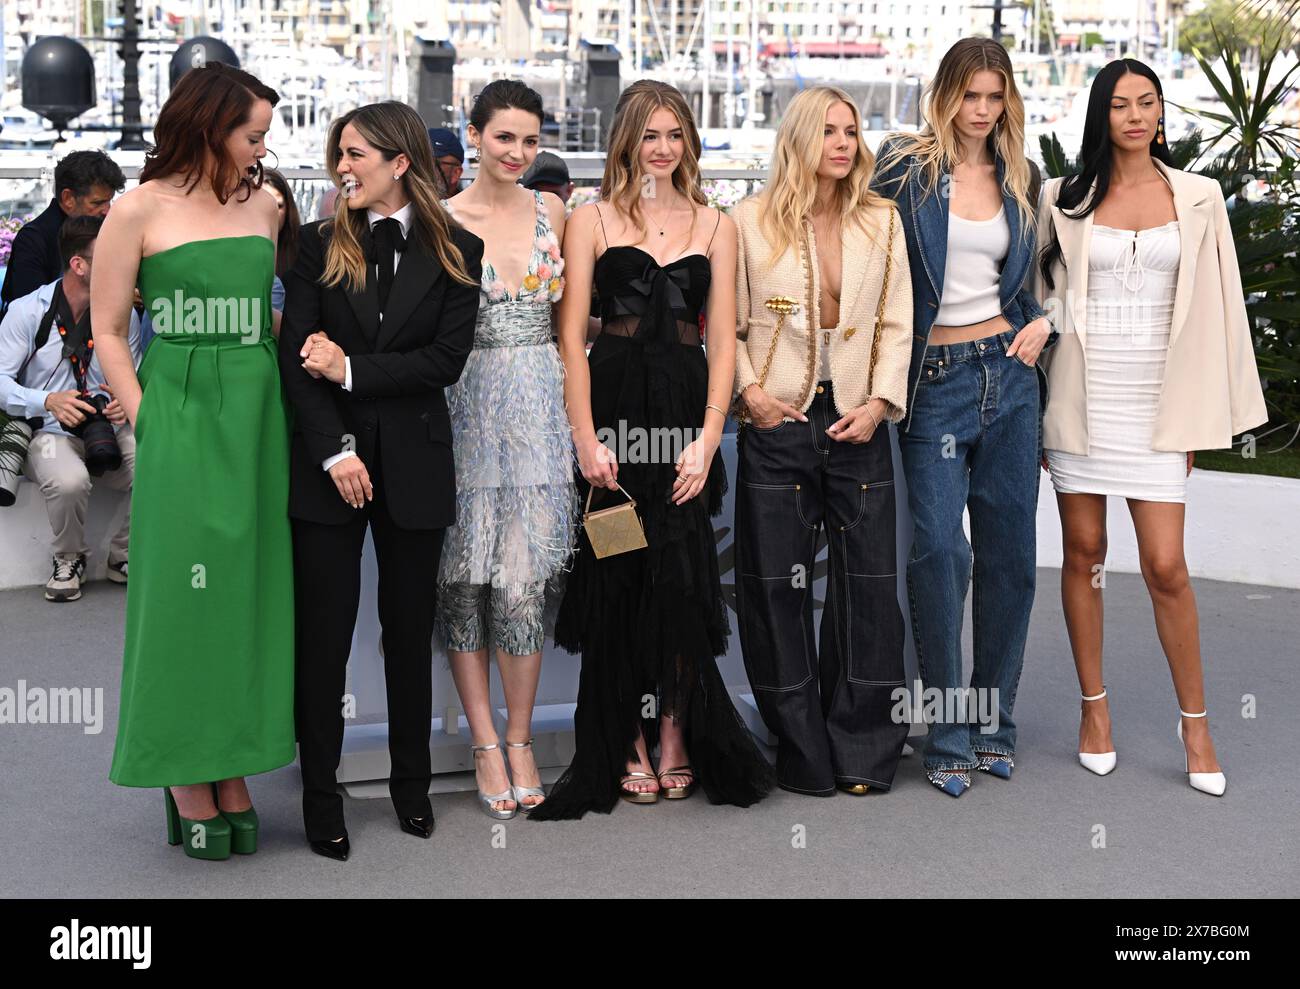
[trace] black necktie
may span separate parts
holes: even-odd
[[[389,217],[378,221],[373,225],[372,229],[378,267],[378,293],[380,312],[385,310],[388,297],[394,277],[394,251],[404,251],[406,243],[399,220]]]

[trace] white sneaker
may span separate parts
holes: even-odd
[[[125,560],[118,563],[109,562],[107,566],[106,577],[109,581],[126,585],[128,582],[128,561]]]
[[[45,588],[45,598],[50,601],[57,602],[75,601],[81,597],[81,583],[85,576],[86,560],[84,555],[79,555],[70,559],[58,556],[53,557],[53,573]]]

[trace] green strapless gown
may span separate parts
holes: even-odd
[[[142,259],[138,284],[157,331],[139,371],[143,395],[138,417],[124,657],[118,730],[110,777],[115,784],[145,787],[192,784],[261,773],[294,761],[294,603],[291,534],[288,515],[289,431],[271,325],[270,293],[275,248],[266,237],[246,236],[193,241]]]

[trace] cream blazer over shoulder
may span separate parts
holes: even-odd
[[[1181,252],[1163,384],[1158,401],[1152,444],[1156,451],[1182,452],[1230,447],[1233,436],[1264,423],[1268,418],[1257,368],[1227,211],[1220,187],[1215,180],[1173,168],[1154,162],[1171,186],[1179,228]],[[1086,351],[1088,274],[1094,214],[1073,220],[1055,205],[1063,178],[1045,183],[1038,215],[1039,249],[1049,243],[1053,230],[1061,245],[1062,259],[1051,269],[1055,287],[1049,291],[1035,263],[1035,293],[1061,336],[1055,347],[1044,354],[1050,391],[1043,424],[1043,447],[1081,455],[1089,455]]]

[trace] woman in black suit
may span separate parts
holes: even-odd
[[[303,227],[296,264],[285,277],[286,299],[279,345],[282,376],[294,413],[290,497],[296,581],[296,710],[306,831],[314,852],[346,860],[349,846],[336,779],[343,738],[341,702],[360,593],[360,562],[366,527],[371,529],[379,570],[379,602],[389,714],[390,792],[402,830],[427,839],[435,826],[429,801],[432,634],[435,600],[431,575],[437,573],[445,528],[456,520],[451,430],[443,389],[457,380],[473,345],[483,246],[478,238],[452,223],[438,202],[434,164],[423,121],[408,105],[386,101],[355,109],[332,123],[327,146],[330,175],[341,188],[334,217]]]

